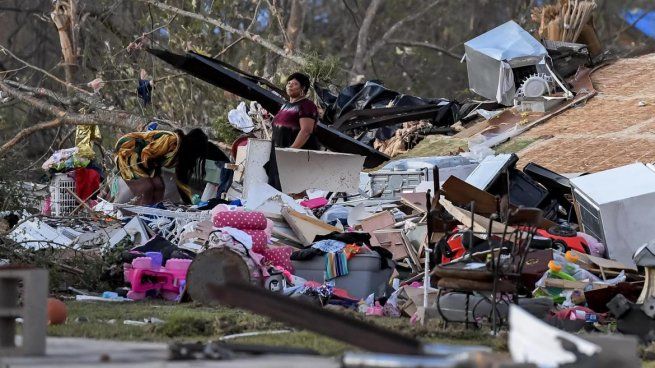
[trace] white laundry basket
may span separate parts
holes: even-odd
[[[73,195],[66,190],[67,189],[71,190],[74,194],[75,190],[75,180],[67,175],[58,173],[54,175],[50,185],[51,203],[51,215],[59,217],[64,216],[72,212],[78,205],[76,200]]]

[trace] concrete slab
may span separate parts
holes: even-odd
[[[47,355],[43,357],[0,357],[0,368],[24,367],[37,368],[70,367],[78,368],[89,367],[98,367],[109,368],[118,367],[173,368],[193,367],[240,368],[302,368],[306,367],[319,368],[338,368],[339,364],[336,358],[292,355],[266,355],[226,361],[197,360],[193,361],[167,361],[168,349],[167,344],[163,343],[133,342],[123,342],[74,338],[47,338]]]

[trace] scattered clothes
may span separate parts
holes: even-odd
[[[100,142],[102,139],[100,129],[98,125],[79,125],[76,127],[75,138],[75,146],[80,150],[78,152],[80,156],[88,159],[92,159],[95,157],[95,153],[93,149],[93,142]]]
[[[151,103],[152,85],[150,80],[143,79],[139,79],[138,82],[137,93],[142,102],[144,106],[146,106]]]
[[[91,160],[80,155],[78,146],[73,148],[65,149],[57,151],[47,160],[42,165],[43,169],[51,173],[60,173],[70,171],[79,168],[86,167],[90,164]]]
[[[254,246],[253,237],[245,231],[230,227],[224,227],[219,230],[227,233],[231,236],[236,240],[242,244],[249,250],[253,250]]]
[[[136,247],[131,250],[131,256],[126,256],[129,258],[133,258],[136,256],[144,256],[146,252],[158,252],[162,253],[162,258],[164,262],[172,258],[191,259],[195,258],[195,253],[178,247],[158,234],[142,246]]]
[[[179,138],[176,133],[167,131],[151,131],[147,132],[135,132],[129,133],[121,137],[117,142],[115,146],[115,163],[122,178],[126,180],[132,180],[141,178],[159,176],[162,167],[170,168],[174,167],[176,155],[179,147]]]
[[[323,255],[326,252],[324,252],[319,249],[314,248],[310,247],[305,249],[295,251],[291,254],[290,259],[293,260],[303,261],[306,260],[310,260],[317,256]]]
[[[329,280],[340,276],[344,276],[348,274],[348,270],[347,259],[346,255],[342,252],[338,252],[334,253],[326,253],[326,279]]]
[[[310,247],[324,251],[322,252],[331,253],[338,252],[342,250],[346,247],[346,243],[337,240],[327,239],[325,240],[321,240],[315,243]]]
[[[345,233],[334,232],[324,235],[318,235],[314,238],[314,242],[328,239],[337,240],[343,242],[347,244],[363,244],[370,245],[370,241],[371,235],[367,233],[359,232],[349,232]]]
[[[75,187],[76,195],[81,199],[85,201],[90,199],[94,199],[97,195],[96,191],[97,191],[100,185],[100,173],[93,169],[83,168],[79,168],[75,170]]]
[[[305,200],[299,203],[303,206],[310,209],[315,209],[323,207],[328,203],[327,199],[326,199],[322,197],[317,198]]]

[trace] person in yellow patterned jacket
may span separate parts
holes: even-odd
[[[209,141],[207,135],[200,129],[196,128],[186,134],[179,129],[174,132],[159,130],[129,133],[118,139],[115,148],[115,163],[120,175],[125,181],[133,195],[138,198],[137,204],[147,205],[155,204],[163,200],[165,188],[161,175],[162,168],[175,168],[177,188],[182,199],[185,203],[191,203],[192,194],[189,183],[193,174],[202,179],[205,175],[205,163],[206,159],[217,161],[229,162],[227,156],[215,145]]]

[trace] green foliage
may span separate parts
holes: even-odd
[[[325,57],[321,57],[317,51],[313,51],[308,53],[306,58],[307,62],[302,68],[301,71],[309,76],[313,81],[332,82],[339,71],[340,62],[338,57],[332,55]]]
[[[215,120],[212,127],[214,130],[217,140],[225,143],[230,144],[242,134],[242,132],[234,128],[228,121],[226,117],[221,116]]]

